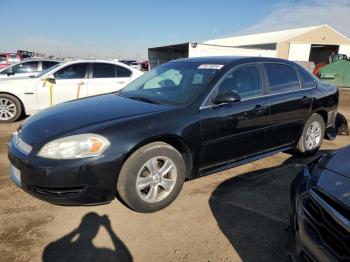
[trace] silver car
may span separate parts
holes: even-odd
[[[0,70],[0,79],[6,79],[22,77],[36,76],[38,74],[42,71],[48,69],[57,64],[61,62],[62,61],[52,59],[42,58],[29,58],[31,59],[26,59],[14,64],[12,64],[9,66]]]

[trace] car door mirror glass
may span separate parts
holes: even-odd
[[[220,104],[236,102],[241,101],[241,97],[240,96],[237,92],[231,91],[226,91],[228,92],[220,93],[218,94],[213,101],[213,103],[217,105]]]
[[[56,83],[55,76],[54,75],[50,75],[46,78],[49,83],[51,83],[55,84]]]

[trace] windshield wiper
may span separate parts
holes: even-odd
[[[136,100],[145,102],[155,104],[159,104],[159,103],[150,99],[144,97],[136,96],[128,96],[127,98],[133,99]]]

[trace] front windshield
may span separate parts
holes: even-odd
[[[59,63],[54,66],[50,67],[47,69],[42,71],[33,78],[39,78],[41,77],[50,71],[55,69],[62,65],[62,63]]]
[[[215,67],[206,64],[190,62],[172,62],[160,66],[150,71],[134,81],[118,92],[118,94],[122,96],[161,104],[178,105],[184,105],[190,101],[218,72],[222,66],[215,65]]]

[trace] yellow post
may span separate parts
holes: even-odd
[[[54,83],[50,82],[49,90],[50,94],[50,107],[52,107],[53,95],[53,84]],[[43,87],[45,87],[48,80],[49,79],[45,78],[41,80],[43,81]]]

